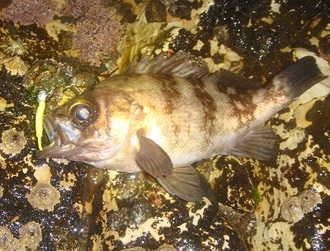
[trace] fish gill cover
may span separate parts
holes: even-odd
[[[315,55],[323,73],[329,75],[329,0],[308,1],[208,1],[196,0],[164,1],[157,0],[145,1],[47,1],[1,1],[0,58],[1,69],[0,88],[0,245],[18,250],[91,250],[95,249],[120,250],[328,250],[330,192],[329,165],[329,83],[319,85],[306,96],[284,110],[267,122],[279,136],[280,150],[277,161],[267,162],[238,157],[221,156],[199,162],[195,166],[210,182],[219,204],[219,211],[207,200],[194,204],[174,199],[152,181],[140,175],[128,175],[106,171],[102,182],[102,175],[81,163],[55,159],[36,159],[37,141],[35,135],[34,118],[37,107],[36,93],[44,87],[50,94],[46,109],[53,109],[89,86],[97,83],[95,76],[103,77],[123,71],[136,54],[149,56],[165,51],[184,51],[201,58],[212,71],[222,68],[238,72],[246,77],[253,76],[265,82],[273,77],[279,70],[292,63],[294,58],[309,55]],[[100,14],[108,10],[107,16],[89,15],[96,4]],[[48,199],[51,203],[43,204]]]

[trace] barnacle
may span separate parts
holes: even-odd
[[[165,245],[160,247],[155,251],[176,251],[177,249],[176,250],[173,246],[167,245]]]
[[[24,245],[33,250],[36,250],[38,246],[42,239],[42,234],[40,224],[34,221],[32,221],[30,222],[19,229],[20,239],[23,245]]]
[[[26,73],[28,69],[28,66],[20,57],[16,56],[12,56],[14,57],[9,57],[1,59],[0,61],[0,65],[4,65],[6,67],[7,71],[11,73],[13,75],[17,75],[17,74],[22,76]]]
[[[299,221],[303,218],[304,214],[302,208],[302,203],[301,199],[295,196],[288,198],[283,204],[281,207],[281,215],[286,221],[295,223]]]
[[[13,244],[15,240],[14,236],[12,234],[8,228],[2,226],[1,228],[0,226],[0,250],[13,250]],[[1,249],[2,248],[4,249]]]
[[[7,164],[4,158],[0,155],[0,169],[6,169],[7,168]],[[0,145],[1,147],[1,143]]]
[[[124,231],[129,225],[130,221],[129,217],[130,217],[129,213],[129,209],[126,207],[124,207],[119,210],[112,213],[108,215],[108,224],[111,230],[118,231]]]
[[[8,130],[3,132],[2,135],[2,139],[1,137],[2,142],[0,145],[0,147],[5,154],[16,154],[20,153],[25,146],[27,142],[24,135],[24,131],[18,131],[14,128],[12,128]]]
[[[32,206],[42,210],[53,211],[56,204],[60,203],[60,194],[50,183],[46,182],[38,182],[31,190],[30,194],[28,196],[28,200]]]
[[[146,202],[139,202],[135,204],[132,206],[131,211],[130,219],[132,223],[137,224],[141,224],[145,222],[150,216],[150,208],[148,203]]]
[[[126,249],[123,251],[144,251],[147,250],[141,247],[134,247],[132,248]]]
[[[27,53],[26,44],[25,46],[24,42],[20,39],[15,40],[9,37],[6,42],[0,45],[1,48],[4,48],[4,51],[5,53],[13,56],[18,55],[23,55]]]
[[[3,191],[4,189],[1,185],[0,187],[0,199],[3,195]]]
[[[7,100],[1,97],[0,98],[0,112],[1,112],[5,111],[8,105]]]
[[[116,194],[116,198],[120,200],[124,200],[130,198],[136,197],[141,193],[141,189],[142,185],[138,175],[136,174],[128,174],[130,175],[124,174],[120,174],[120,176],[118,180],[118,185],[123,188],[119,190],[118,190]]]
[[[305,214],[310,212],[315,208],[317,204],[322,203],[322,200],[320,194],[314,191],[310,190],[307,190],[303,192],[298,196],[300,198],[302,203],[301,204],[303,213]]]
[[[310,212],[315,208],[317,204],[322,203],[321,195],[314,191],[310,190],[305,190],[307,191],[303,191],[300,195],[291,197],[286,200],[283,204],[281,208],[281,215],[286,221],[295,223],[302,219],[304,215],[305,214]]]

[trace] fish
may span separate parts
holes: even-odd
[[[255,80],[248,79],[227,70],[219,70],[211,74],[207,68],[179,54],[169,55],[161,54],[150,60],[144,58],[131,64],[125,73],[114,75],[100,82],[61,106],[46,114],[44,118],[44,128],[50,144],[35,153],[38,158],[65,158],[72,161],[81,161],[97,168],[129,173],[143,172],[150,175],[170,194],[186,201],[198,202],[205,196],[199,174],[192,164],[201,160],[220,155],[232,155],[254,158],[264,161],[275,159],[278,153],[278,145],[275,133],[265,122],[315,84],[327,78],[319,69],[314,58],[309,56],[300,59],[277,74],[266,84],[256,89]]]

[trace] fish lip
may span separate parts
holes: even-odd
[[[60,157],[58,158],[72,156],[72,154],[76,154],[78,150],[75,144],[79,138],[80,134],[75,134],[78,130],[64,120],[60,118],[48,115],[44,119],[44,129],[50,143],[42,148],[43,149],[36,152],[36,158],[49,157],[53,158]]]
[[[71,143],[74,144],[79,140],[81,133],[79,129],[75,127],[72,123],[64,118],[58,117],[47,116],[44,120],[44,129],[48,138],[50,142],[52,145],[54,141],[56,145],[62,145],[60,146],[66,145]]]

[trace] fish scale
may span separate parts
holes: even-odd
[[[127,172],[146,172],[155,178],[161,186],[171,194],[188,201],[198,201],[207,194],[202,188],[201,177],[191,164],[199,160],[212,157],[217,154],[226,154],[256,158],[263,160],[270,160],[276,158],[278,147],[276,137],[271,128],[262,124],[312,86],[326,78],[318,68],[313,57],[302,58],[276,75],[269,84],[257,89],[254,80],[247,80],[233,73],[223,70],[210,75],[204,68],[180,56],[167,57],[161,55],[150,61],[144,59],[132,65],[127,72],[107,79],[66,103],[46,116],[46,132],[50,140],[55,142],[37,153],[38,157],[61,157],[77,161],[82,161],[95,167]]]

